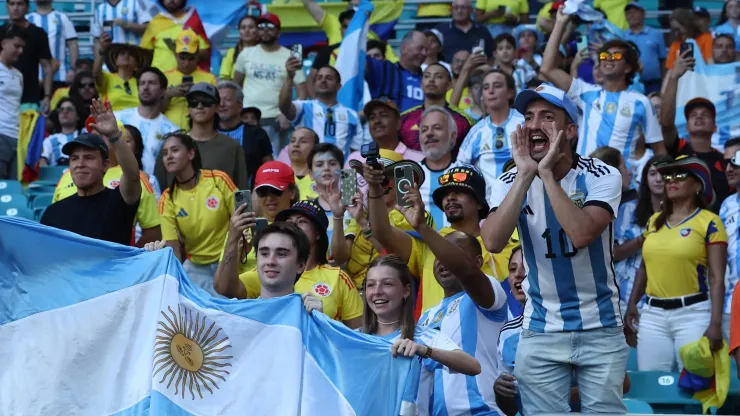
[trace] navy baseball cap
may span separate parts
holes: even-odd
[[[624,10],[626,11],[627,10],[630,8],[636,8],[642,10],[644,13],[645,9],[642,5],[635,1],[631,1],[626,5]]]
[[[516,97],[514,102],[514,106],[517,111],[523,115],[525,114],[528,106],[532,101],[542,99],[566,111],[573,123],[577,123],[578,115],[577,107],[564,91],[547,84],[542,84],[534,89],[527,89],[520,92]]]
[[[709,18],[711,18],[710,12],[706,9],[706,8],[697,6],[693,8],[693,13],[698,16]]]
[[[83,133],[65,144],[62,148],[62,153],[70,157],[72,152],[77,147],[84,147],[95,150],[101,150],[104,159],[108,159],[108,147],[103,139],[96,134],[90,133]]]

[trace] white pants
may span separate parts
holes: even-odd
[[[683,365],[679,351],[682,346],[700,339],[708,327],[711,316],[711,304],[709,300],[677,309],[667,310],[646,304],[641,311],[639,320],[637,354],[639,371],[681,371]]]

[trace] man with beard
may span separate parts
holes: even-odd
[[[420,123],[425,110],[434,106],[445,108],[451,115],[456,126],[456,134],[453,154],[457,154],[457,150],[474,122],[458,109],[447,104],[446,95],[451,85],[451,74],[445,67],[438,63],[434,63],[427,66],[422,76],[422,88],[424,95],[424,103],[408,110],[401,114],[401,138],[405,145],[414,150],[421,151],[420,138]]]
[[[162,103],[168,84],[167,78],[159,69],[152,67],[140,69],[137,75],[139,106],[122,110],[115,113],[116,118],[124,124],[134,126],[141,132],[144,148],[142,159],[142,169],[150,176],[154,175],[154,168],[156,160],[162,145],[162,137],[168,133],[180,129],[162,113]]]
[[[715,37],[713,44],[713,64],[726,64],[735,62],[736,58],[736,47],[734,38],[730,35],[724,34],[720,34]]]
[[[278,43],[281,31],[281,22],[277,15],[266,13],[258,18],[258,34],[261,42],[257,46],[245,49],[238,57],[235,66],[234,82],[242,86],[244,95],[243,107],[256,106],[261,112],[261,125],[265,130],[270,138],[274,154],[283,147],[288,140],[282,140],[283,133],[288,131],[289,126],[288,120],[280,114],[279,105],[280,90],[289,76],[293,78],[299,100],[306,99],[307,91],[305,83],[305,75],[303,71],[296,71],[290,76],[285,64],[291,56],[291,51]]]
[[[736,193],[727,197],[722,204],[719,215],[727,231],[728,239],[728,248],[727,271],[725,277],[725,295],[723,321],[723,335],[726,341],[730,342],[730,317],[732,305],[732,296],[740,276],[740,250],[738,246],[738,238],[740,234],[740,194]],[[734,138],[726,141],[724,156],[727,161],[726,174],[729,185],[740,191],[740,138]]]
[[[341,87],[341,80],[339,72],[333,67],[328,65],[319,69],[314,80],[314,91],[317,99],[291,101],[293,86],[293,77],[297,71],[302,71],[302,60],[292,57],[285,63],[288,75],[280,91],[279,106],[281,113],[291,122],[294,127],[306,127],[316,132],[321,143],[329,143],[339,148],[345,158],[352,152],[360,149],[363,142],[363,131],[357,112],[337,102],[337,95]],[[288,151],[287,147],[280,152],[279,160],[287,163]]]

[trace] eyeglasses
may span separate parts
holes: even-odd
[[[95,88],[95,84],[93,83],[80,83],[80,88]]]
[[[196,59],[196,55],[195,54],[185,53],[180,53],[176,55],[178,59],[191,61]]]
[[[666,183],[674,180],[678,182],[682,182],[686,180],[689,176],[689,172],[674,172],[672,173],[668,173],[663,175],[663,179]]]
[[[465,183],[469,176],[468,172],[456,172],[444,174],[440,176],[438,181],[440,185],[444,185],[450,182],[455,183]]]
[[[496,134],[495,145],[496,149],[500,149],[504,147],[504,128],[500,127],[496,127]]]
[[[279,197],[283,195],[283,191],[273,188],[270,186],[264,186],[257,189],[256,190],[257,196],[260,198],[264,198],[270,195],[274,196]]]
[[[608,60],[613,61],[618,61],[623,59],[623,55],[622,52],[615,52],[611,53],[605,52],[601,52],[599,55],[599,60],[604,61]]]
[[[61,107],[60,107],[56,110],[60,113],[69,113],[76,112],[76,111],[75,107],[69,106],[63,106]]]
[[[258,30],[259,29],[263,29],[262,30],[268,29],[273,30],[271,29],[276,29],[276,26],[272,23],[261,23],[257,25]]]
[[[212,100],[208,99],[200,99],[194,98],[196,99],[188,99],[187,101],[189,109],[190,108],[196,108],[200,105],[204,105],[202,106],[208,108],[215,106],[216,102]]]

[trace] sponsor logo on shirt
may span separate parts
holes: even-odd
[[[526,205],[522,210],[521,214],[524,215],[534,215],[533,211],[529,205]]]
[[[419,130],[419,126],[417,124],[413,125],[410,129],[412,131],[417,131]]]
[[[491,151],[491,148],[489,144],[487,143],[486,143],[480,148],[480,152],[486,152]]]
[[[216,210],[219,206],[220,205],[220,201],[217,197],[213,196],[211,196],[206,199],[206,207],[211,210]]]
[[[689,228],[682,228],[680,231],[680,233],[681,237],[685,237],[684,238],[689,236],[691,232],[691,229]]]
[[[180,209],[177,214],[177,217],[187,217],[188,215],[188,213],[183,209],[185,208],[180,208]]]
[[[314,285],[312,291],[317,295],[322,297],[326,297],[330,295],[332,291],[332,290],[331,286],[324,282],[319,282]]]

